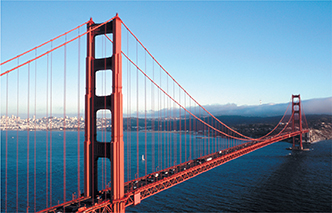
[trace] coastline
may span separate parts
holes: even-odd
[[[330,140],[332,140],[332,128],[327,131],[322,132],[321,130],[314,129],[310,129],[309,132],[309,139],[307,143],[314,144],[312,143],[317,143],[321,141]],[[1,128],[0,131],[2,133],[8,131],[31,131],[29,132],[39,131],[84,131],[84,127],[76,128],[78,127],[74,128],[65,128],[67,129],[61,128],[46,129],[44,128],[33,128],[29,129],[17,128],[13,128],[9,129]],[[206,136],[190,131],[192,132],[180,131],[168,131],[152,130],[150,129],[145,131],[152,133],[179,133],[197,135],[198,138],[203,139],[212,138],[214,138],[210,136]],[[135,132],[138,130],[124,130],[124,132]],[[104,129],[101,129],[97,128],[97,131],[104,131]],[[139,130],[139,132],[142,132],[146,130],[144,130]],[[110,130],[106,130],[107,132],[111,132]]]

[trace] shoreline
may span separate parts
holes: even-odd
[[[19,131],[22,132],[27,131],[31,132],[38,131],[50,131],[48,132],[54,131],[61,132],[65,131],[74,132],[79,130],[80,132],[84,132],[84,128],[76,129],[71,128],[69,129],[64,130],[62,129],[47,129],[49,130],[43,129],[10,129],[8,130],[0,129],[0,132],[3,133],[7,131],[11,132],[15,132]],[[207,136],[205,136],[198,134],[196,132],[175,131],[166,131],[150,130],[146,130],[146,132],[152,133],[175,133],[180,134],[180,133],[193,135],[197,135],[198,140],[199,139],[203,139],[214,138],[216,137]],[[325,141],[332,140],[332,138],[320,138],[315,140],[307,142],[302,142],[305,143],[312,144],[322,142],[320,141]],[[129,130],[124,130],[124,132],[137,132],[137,130],[127,131]],[[144,130],[139,130],[139,132],[145,132]],[[97,131],[104,131],[102,130],[98,130],[97,128]],[[112,131],[108,131],[106,132],[110,132]]]

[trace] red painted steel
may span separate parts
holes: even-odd
[[[43,43],[43,44],[37,46],[21,54],[17,55],[17,56],[10,59],[1,63],[0,62],[0,66],[5,64],[17,58],[19,58],[24,55],[43,46],[51,42],[56,40],[61,37],[66,35],[75,30],[78,29],[88,23],[89,22],[86,22],[82,24],[62,34],[48,41]]]
[[[124,153],[123,130],[123,105],[122,82],[122,65],[121,42],[121,20],[117,14],[113,22],[113,45],[112,68],[112,93],[111,97],[112,103],[112,124],[111,159],[111,177],[113,205],[113,212],[124,212],[125,209],[124,202],[121,202],[124,196]]]
[[[84,33],[81,34],[66,42],[65,42],[62,44],[53,48],[50,49],[52,50],[47,51],[42,54],[31,59],[19,65],[15,66],[15,67],[4,72],[0,74],[0,77],[9,73],[25,65],[29,64],[34,61],[48,54],[53,52],[53,51],[58,49],[62,47],[67,44],[68,44],[85,35],[93,31],[95,31],[99,29],[99,27],[113,20],[115,17],[112,18],[104,22],[98,26],[93,27],[88,30]],[[33,50],[40,47],[45,44],[43,44],[26,52],[20,55],[20,56],[32,51]],[[11,59],[7,61],[2,63],[1,65],[2,65],[12,60],[13,59]],[[66,33],[62,35],[60,36],[66,35]],[[66,32],[69,33],[70,31]],[[59,38],[58,36],[56,39]],[[52,42],[54,40],[53,38]],[[91,18],[90,21],[92,20]],[[16,58],[19,56],[15,57]],[[89,22],[88,23],[89,25]]]
[[[93,196],[93,185],[95,184],[92,180],[94,159],[93,155],[92,148],[94,144],[95,136],[95,117],[94,108],[95,86],[95,74],[93,70],[94,54],[94,31],[90,31],[87,35],[87,46],[86,69],[86,84],[85,107],[85,130],[84,153],[84,196],[89,197]],[[87,29],[91,28],[94,23],[91,18],[87,25]]]
[[[98,193],[97,159],[102,157],[110,159],[111,163],[112,208],[114,212],[123,212],[125,207],[121,200],[124,195],[124,153],[123,130],[123,105],[122,82],[122,65],[121,42],[121,20],[117,15],[112,21],[99,28],[88,33],[87,37],[87,46],[86,91],[85,129],[84,168],[84,195],[87,199],[91,197],[93,203]],[[112,116],[112,138],[111,143],[96,141],[96,112],[101,109],[110,109]],[[112,58],[95,59],[95,36],[107,33],[113,33],[113,53]],[[95,76],[96,72],[103,69],[112,69],[112,94],[109,96],[96,96],[95,91]],[[88,25],[88,30],[96,25],[91,19]]]
[[[293,116],[292,123],[292,131],[298,131],[302,132],[302,122],[301,105],[301,101],[300,94],[298,95],[292,95],[292,112]],[[303,149],[302,138],[302,134],[299,134],[298,137],[300,138],[293,137],[293,144],[292,148],[294,149],[298,149],[302,150]],[[297,143],[297,139],[299,140]]]

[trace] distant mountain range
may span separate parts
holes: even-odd
[[[215,116],[233,116],[256,117],[270,117],[283,115],[285,112],[289,103],[274,104],[250,105],[251,106],[245,105],[239,106],[233,103],[234,104],[219,105],[221,104],[205,105],[203,107]],[[302,101],[302,109],[305,115],[318,114],[323,114],[332,115],[332,96],[327,98],[323,98],[311,99]],[[154,113],[154,115],[158,114],[158,111],[153,112],[149,111],[146,116],[150,119]],[[191,107],[191,112],[199,112],[198,107]],[[173,115],[177,117],[180,115],[176,109]],[[288,114],[292,113],[291,112],[291,103],[288,110]],[[123,117],[126,117],[125,112]],[[165,113],[161,113],[162,115]],[[142,114],[142,112],[139,113]]]
[[[216,116],[223,115],[231,115],[248,116],[252,116],[267,117],[274,116],[283,115],[287,108],[288,103],[282,103],[280,104],[266,104],[250,106],[238,106],[235,104],[218,105],[220,104],[212,105],[208,105],[204,106],[209,112]],[[327,98],[323,98],[311,99],[302,101],[302,109],[306,115],[313,114],[325,114],[332,115],[332,96]]]

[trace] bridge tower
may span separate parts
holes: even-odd
[[[292,123],[292,131],[299,131],[301,132],[298,136],[294,136],[293,138],[293,142],[292,149],[302,150],[303,149],[302,140],[302,121],[301,105],[301,101],[300,94],[298,95],[292,95],[292,112],[293,116]]]
[[[90,197],[94,200],[98,192],[98,166],[97,162],[99,158],[108,158],[111,162],[111,186],[112,190],[111,195],[112,210],[115,212],[123,212],[125,208],[124,203],[120,201],[124,198],[124,154],[123,131],[123,105],[122,82],[122,66],[121,43],[121,21],[117,14],[113,20],[98,28],[91,18],[87,26],[88,31],[91,30],[87,35],[86,79],[85,110],[85,130],[84,153],[84,197]],[[104,109],[111,110],[112,122],[111,142],[103,141],[97,141],[96,122],[97,111]],[[113,52],[111,57],[95,59],[95,36],[109,33],[113,33]],[[112,94],[105,96],[97,96],[95,92],[96,90],[96,72],[112,69]]]

